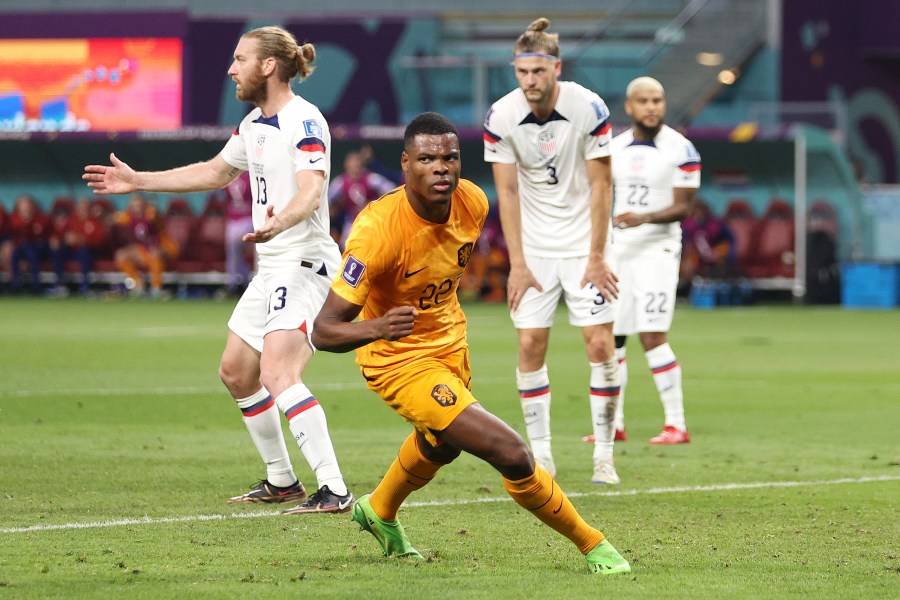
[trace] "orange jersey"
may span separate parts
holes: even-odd
[[[364,320],[382,316],[392,307],[413,306],[419,312],[411,335],[396,341],[379,340],[357,349],[357,362],[361,367],[382,368],[406,364],[418,358],[444,356],[466,346],[466,320],[458,300],[457,291],[464,270],[487,217],[488,201],[483,191],[472,182],[462,179],[452,197],[450,214],[446,223],[433,223],[419,217],[410,206],[404,186],[367,205],[355,220],[344,252],[342,273],[332,283],[332,290],[347,301],[364,307],[359,317]]]

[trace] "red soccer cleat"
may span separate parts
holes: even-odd
[[[665,425],[661,433],[657,436],[650,439],[649,443],[655,445],[666,445],[686,443],[690,443],[690,435],[686,430],[682,430],[670,425]]]
[[[623,442],[627,440],[627,435],[624,429],[616,429],[614,436],[614,441],[619,441]],[[595,436],[592,434],[587,436],[582,437],[582,442],[587,443],[594,443],[596,440]]]

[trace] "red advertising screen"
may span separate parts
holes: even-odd
[[[0,131],[118,131],[179,129],[182,124],[182,40],[175,38],[94,38],[86,39],[0,39]]]

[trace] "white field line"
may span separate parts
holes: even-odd
[[[702,486],[686,486],[655,488],[643,490],[621,490],[597,492],[575,492],[566,494],[571,498],[584,497],[613,497],[708,492],[770,488],[781,488],[895,481],[900,480],[900,476],[880,476],[876,477],[844,478],[831,480],[766,482],[719,484]],[[158,524],[239,519],[278,516],[282,512],[262,511],[228,514],[199,515],[176,517],[165,517],[155,518],[147,516],[136,518],[92,522],[0,528],[0,534],[10,534],[36,532],[100,528],[147,524]],[[441,500],[404,503],[405,508],[441,506],[456,506],[485,503],[512,502],[511,498],[507,496],[457,500]]]
[[[11,398],[55,397],[78,396],[96,396],[100,397],[111,396],[164,396],[217,394],[227,396],[227,391],[223,384],[209,386],[180,386],[145,388],[83,388],[47,390],[0,390],[0,399]],[[307,382],[314,393],[318,390],[367,390],[366,382],[360,379],[344,382]],[[515,386],[513,377],[482,377],[476,383],[492,384],[509,382],[511,386]]]
[[[140,388],[72,388],[49,390],[0,390],[0,399],[82,396],[106,397],[111,396],[149,396],[228,395],[223,385],[209,385],[207,386],[180,386]],[[768,388],[776,385],[770,382],[755,380],[740,381],[715,379],[698,379],[694,378],[691,385],[704,388],[711,387],[726,389],[734,389],[735,385],[745,388]],[[329,391],[356,390],[364,390],[368,388],[362,379],[343,382],[307,382],[314,393],[318,390]],[[507,384],[514,387],[513,378],[501,376],[478,377],[474,382],[476,393],[481,385],[498,384]],[[900,389],[900,382],[894,383],[880,384],[879,389],[888,390]],[[816,389],[819,384],[805,381],[797,384]],[[832,389],[841,384],[827,383],[820,386]],[[857,389],[859,384],[852,383],[847,385]],[[778,383],[782,386],[787,384]]]

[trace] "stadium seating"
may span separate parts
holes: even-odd
[[[782,199],[773,199],[756,227],[746,272],[749,277],[755,278],[794,277],[794,245],[795,237],[793,208]]]
[[[110,199],[103,197],[97,197],[91,200],[91,213],[96,215],[102,219],[107,225],[108,229],[107,243],[94,257],[94,263],[93,267],[95,272],[112,272],[116,271],[116,267],[113,258],[115,246],[114,229],[111,223],[116,209],[114,204]]]
[[[164,216],[165,231],[169,238],[177,244],[179,249],[179,257],[169,268],[184,272],[191,266],[191,256],[190,251],[197,224],[197,219],[188,203],[184,199],[175,198],[170,203]]]
[[[225,271],[225,230],[226,226],[225,205],[223,201],[215,195],[210,195],[197,223],[191,245],[189,249],[192,265],[183,265],[184,272],[201,271]]]
[[[749,263],[754,235],[758,222],[749,203],[743,199],[732,199],[727,206],[723,219],[735,238],[735,249],[738,271],[745,275]]]
[[[198,270],[214,271],[225,271],[225,228],[226,224],[225,217],[220,215],[211,215],[206,217],[202,217],[197,228],[196,242],[194,256],[204,267]]]
[[[176,198],[171,199],[165,212],[165,217],[174,216],[194,216],[194,213],[189,203],[184,198],[176,197]]]
[[[50,213],[51,219],[54,220],[60,217],[67,217],[74,212],[75,205],[73,199],[67,196],[62,196],[54,199],[54,200],[51,206]]]
[[[102,197],[98,197],[91,200],[92,209],[99,211],[102,218],[107,219],[112,216],[116,209],[112,201],[107,198]]]

